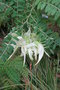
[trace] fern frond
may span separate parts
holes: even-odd
[[[60,0],[42,0],[44,1],[40,0],[36,0],[36,3],[35,4],[37,5],[37,9],[39,9],[43,10],[49,15],[55,16],[54,17],[54,19],[57,20],[60,16]]]
[[[14,84],[19,84],[21,80],[20,81],[20,77],[24,77],[22,76],[27,77],[28,75],[28,73],[26,69],[25,71],[26,67],[23,67],[22,63],[23,65],[23,61],[22,58],[19,57],[19,56],[17,57],[13,60],[11,60],[4,62],[1,60],[0,61],[0,75],[3,79],[4,75],[8,77],[7,78],[11,80]]]

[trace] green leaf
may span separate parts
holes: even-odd
[[[13,66],[9,67],[5,67],[7,68],[5,69],[8,77],[16,84],[18,84],[20,80],[20,76],[19,75]]]
[[[41,7],[41,3],[40,1],[37,7],[37,9],[40,9]]]
[[[43,10],[45,8],[46,4],[45,2],[41,4],[41,10]]]
[[[36,0],[35,5],[37,5],[40,1],[41,0]]]
[[[60,16],[60,12],[57,11],[54,18],[56,21]]]

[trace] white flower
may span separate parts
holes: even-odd
[[[38,60],[36,64],[34,65],[37,65],[40,61],[42,58],[44,54],[44,48],[42,44],[39,44],[38,47]]]
[[[33,60],[33,52],[31,48],[28,49],[28,54],[30,59]]]
[[[21,51],[23,56],[24,56],[24,63],[25,65],[26,58],[26,54],[28,54],[30,59],[33,60],[33,54],[35,56],[35,60],[37,60],[37,63],[34,65],[37,65],[39,63],[43,56],[45,51],[44,52],[44,48],[42,44],[38,43],[37,46],[34,42],[32,43],[31,43],[27,45],[21,47]],[[36,59],[38,58],[38,60]],[[37,56],[38,54],[38,57]]]
[[[31,32],[29,28],[29,31],[23,35],[28,35],[24,37],[26,38],[24,40],[24,38],[20,36],[16,37],[19,39],[17,40],[13,39],[15,38],[11,39],[16,43],[16,45],[12,44],[10,45],[14,47],[14,52],[10,55],[9,60],[16,51],[18,47],[21,47],[21,56],[24,56],[24,63],[23,66],[25,64],[26,60],[26,55],[29,55],[30,60],[34,60],[35,59],[37,61],[35,65],[37,65],[40,61],[42,58],[44,54],[45,51],[45,53],[49,58],[49,56],[47,52],[46,52],[44,48],[43,44],[42,44],[36,40],[35,41],[35,37],[37,35],[34,35],[34,37],[31,37],[30,39]],[[33,34],[32,32],[32,36],[33,36]],[[32,38],[33,38],[34,38],[33,40]],[[34,55],[34,59],[33,57]],[[26,39],[27,39],[27,40],[26,41]]]
[[[35,47],[36,45],[34,42],[33,43],[27,44],[26,47],[27,48]]]

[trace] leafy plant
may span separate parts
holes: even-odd
[[[44,1],[40,0],[36,0],[36,3],[35,4],[37,5],[37,9],[44,10],[45,14],[46,12],[49,18],[51,15],[55,18],[53,19],[56,20],[60,21],[59,16],[60,18],[60,0],[42,0]]]
[[[7,29],[9,33],[7,33],[7,34],[4,38],[1,45],[0,46],[0,78],[0,85],[1,89],[8,90],[28,90],[41,90],[57,90],[57,84],[60,82],[57,82],[57,75],[60,70],[59,66],[59,61],[58,57],[60,56],[59,54],[60,44],[60,34],[56,31],[55,33],[54,31],[54,27],[57,23],[58,30],[59,32],[60,26],[60,17],[60,0],[32,0],[0,0],[0,27],[5,25],[6,27],[6,22],[8,27]],[[23,57],[18,56],[21,54],[20,48],[17,47],[20,47],[20,44],[23,44],[23,42],[20,43],[19,38],[21,38],[22,37],[29,45],[29,41],[31,38],[32,42],[36,41],[40,43],[44,46],[44,50],[51,56],[49,57],[47,57],[44,53],[44,55],[40,63],[36,66],[35,67],[33,61],[31,65],[31,63],[30,59],[27,54],[26,62],[26,66],[23,67]],[[30,33],[26,34],[29,28],[30,28],[31,32],[31,37],[29,39],[29,35]],[[30,56],[33,57],[34,57],[34,52],[32,56],[30,51]],[[18,48],[15,52],[16,47]],[[11,57],[12,55],[12,59]],[[36,42],[35,43],[36,45]],[[37,52],[37,49],[36,50]],[[38,58],[38,55],[37,56]]]
[[[13,60],[14,59],[4,62],[1,60],[0,61],[0,81],[1,81],[0,85],[0,89],[4,89],[5,90],[5,88],[8,88],[6,89],[13,87],[13,89],[16,85],[18,87],[20,85],[24,86],[22,85],[24,84],[21,84],[22,79],[20,79],[24,77],[27,78],[28,76],[28,72],[25,66],[24,68],[22,64],[23,64],[23,62],[22,58],[18,57],[16,58]],[[4,79],[4,80],[3,81],[3,79]],[[3,86],[3,87],[2,88],[2,86]],[[5,87],[5,86],[6,86],[7,87]]]

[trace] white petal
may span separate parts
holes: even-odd
[[[37,63],[34,65],[37,65],[40,61],[42,58],[44,54],[44,48],[42,44],[39,44],[38,47],[38,55],[39,55]]]
[[[24,54],[24,60],[23,67],[25,64],[26,58],[26,54]]]
[[[35,47],[33,47],[34,57],[35,55],[35,60],[37,60],[37,53],[38,55],[37,48]]]
[[[51,56],[45,51],[45,54],[49,57]]]
[[[21,52],[22,54],[27,53],[27,48],[22,46],[21,48]]]
[[[32,55],[33,55],[32,49],[29,48],[28,51],[29,57],[32,61],[33,59]]]
[[[36,46],[35,43],[31,43],[25,46],[28,48],[30,48]]]
[[[27,51],[26,47],[21,47],[21,51],[23,56],[24,56],[24,63],[23,66],[25,63],[26,59],[26,55]]]

